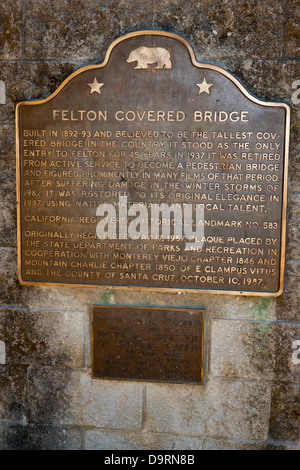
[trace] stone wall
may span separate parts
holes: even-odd
[[[3,0],[0,18],[0,192],[1,207],[0,216],[0,449],[165,449],[299,449],[299,344],[299,304],[300,250],[299,246],[300,168],[299,158],[300,92],[299,6],[296,0],[141,0]],[[74,71],[88,64],[101,63],[111,42],[122,34],[141,29],[161,29],[182,35],[193,47],[198,60],[221,66],[237,77],[250,93],[262,100],[282,101],[291,105],[292,112],[289,178],[288,223],[285,293],[277,299],[272,298],[147,292],[101,288],[81,289],[58,287],[22,287],[17,280],[16,257],[15,131],[14,107],[20,101],[46,98]],[[205,307],[206,311],[206,350],[205,381],[203,386],[125,381],[95,380],[91,379],[91,304]]]

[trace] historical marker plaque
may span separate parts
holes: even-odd
[[[186,309],[149,308],[122,306],[93,306],[93,378],[110,378],[173,382],[201,383],[203,376],[203,310]]]
[[[281,103],[262,102],[251,96],[233,76],[216,66],[198,63],[189,44],[177,35],[154,31],[128,34],[114,42],[109,49],[103,64],[84,67],[69,77],[54,94],[44,100],[20,103],[17,107],[18,268],[20,282],[24,284],[62,284],[88,286],[145,287],[184,290],[204,290],[208,292],[253,295],[280,295],[283,288],[289,122],[289,107]]]

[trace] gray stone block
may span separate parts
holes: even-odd
[[[14,187],[8,186],[0,186],[0,199],[1,203],[0,220],[0,238],[2,246],[16,246],[17,242],[17,232],[16,195],[16,191]]]
[[[12,420],[22,422],[24,423],[26,419],[26,367],[20,366],[0,365],[0,420]]]
[[[291,126],[291,142],[289,156],[289,187],[290,191],[300,192],[300,121],[298,126]],[[300,70],[299,72],[299,78],[300,76]],[[298,106],[300,109],[300,104]]]
[[[76,287],[63,287],[57,286],[53,287],[43,286],[35,286],[30,289],[30,306],[34,308],[51,308],[54,302],[56,307],[62,310],[81,310],[90,312],[92,304],[108,304],[115,305],[114,289],[100,287],[96,288]],[[123,302],[126,303],[125,301],[128,296],[128,291],[126,295],[124,294]]]
[[[169,385],[150,385],[147,392],[147,410],[149,422],[149,430],[156,432],[161,432],[186,434],[203,437],[224,437],[238,439],[255,439],[262,440],[266,438],[268,430],[269,385],[264,383],[233,380],[212,379],[208,382],[205,387],[197,386]]]
[[[167,451],[186,450],[202,450],[202,439],[192,436],[184,436],[163,434],[163,435],[145,432],[135,433],[128,433],[113,431],[90,430],[86,432],[85,441],[85,449],[89,450],[163,450]]]
[[[252,57],[242,60],[235,60],[226,57],[221,60],[215,61],[216,64],[233,74],[247,90],[251,95],[263,101],[283,101],[289,103],[290,96],[289,89],[289,78],[286,73],[284,65],[280,60],[256,59]]]
[[[25,18],[25,55],[29,58],[41,58],[88,59],[94,61],[102,62],[107,48],[114,39],[128,30],[145,29],[151,24],[152,14],[152,2],[143,2],[138,4],[133,0],[122,0],[117,3],[112,0],[107,0],[103,2],[96,2],[92,0],[77,0],[75,4],[65,0],[55,0],[44,9],[44,0],[25,0],[24,4]]]
[[[0,127],[0,185],[8,185],[15,186],[16,178],[16,165],[15,142],[15,127],[12,125],[8,125],[2,124]]]
[[[1,308],[0,311],[0,338],[5,342],[6,348],[6,358],[7,364],[35,364],[55,366],[66,366],[80,368],[84,366],[84,354],[85,332],[83,315],[77,312],[33,311],[22,309],[18,310]]]
[[[285,30],[285,56],[293,58],[300,57],[299,39],[300,29],[299,25],[300,23],[300,11],[299,4],[297,0],[287,0],[287,9],[286,13],[287,17],[287,22]]]
[[[282,295],[276,299],[276,315],[279,320],[284,320],[299,321],[300,301],[300,260],[286,260],[285,276],[285,280],[284,291]]]
[[[16,181],[16,161],[15,156],[11,156],[7,157],[0,157],[0,185],[5,184],[14,186]]]
[[[225,295],[213,295],[176,291],[175,289],[174,293],[149,292],[149,304],[155,306],[168,306],[194,308],[200,308],[204,307],[207,318],[219,317],[240,318],[269,319],[275,318],[275,304],[274,299],[251,296]]]
[[[264,3],[256,2],[249,3],[245,0],[238,2],[231,0],[226,2],[219,0],[212,2],[208,0],[199,1],[191,0],[187,7],[186,3],[179,0],[169,1],[165,0],[154,0],[154,26],[164,29],[183,34],[187,39],[191,39],[197,49],[198,55],[205,60],[224,57],[247,58],[277,58],[282,56],[282,44],[284,26],[283,6],[281,0],[272,0]]]
[[[297,445],[268,441],[270,442],[236,441],[220,439],[219,440],[213,439],[207,439],[204,443],[204,450],[209,450],[213,451],[218,450],[240,450],[238,451],[247,450],[253,451],[257,450],[261,451],[288,450],[300,450],[300,449]]]
[[[288,208],[287,229],[287,241],[286,254],[287,258],[300,258],[300,246],[299,242],[300,222],[300,194],[291,193],[289,196]]]
[[[299,97],[299,87],[298,81],[300,78],[300,67],[299,60],[290,60],[283,63],[284,71],[284,81],[286,89],[287,95],[286,101],[291,107],[292,112],[291,117],[291,123],[292,127],[300,125],[300,105],[298,101]],[[291,143],[293,144],[293,140]],[[293,50],[296,51],[296,49]]]
[[[7,124],[1,124],[0,127],[0,157],[6,157],[10,156],[14,158],[14,171],[16,162],[15,159],[16,155],[15,134],[15,126]],[[2,182],[7,184],[9,182],[6,182],[4,178]],[[1,174],[1,178],[3,178],[3,174],[2,176]]]
[[[15,123],[15,108],[16,104],[22,101],[35,100],[44,99],[54,92],[63,81],[72,73],[77,69],[86,64],[84,63],[61,62],[27,61],[4,61],[1,67],[0,79],[4,80],[6,84],[6,105],[0,107],[0,122],[7,123]]]
[[[0,282],[1,286],[0,295],[0,303],[3,305],[19,305],[26,306],[28,303],[28,291],[26,287],[20,285],[17,278],[17,250],[14,248],[0,247]]]
[[[281,384],[275,384],[272,389],[270,424],[269,434],[270,438],[276,441],[281,441],[298,443],[300,445],[299,431],[300,409],[300,385],[283,383]]]
[[[5,59],[20,58],[22,55],[22,48],[21,44],[22,38],[21,39],[22,33],[22,0],[6,0],[1,9],[0,26],[0,58]]]
[[[51,426],[39,426],[23,425],[11,423],[0,423],[0,448],[3,450],[81,450],[81,435],[80,430],[72,428],[62,428]]]
[[[66,369],[42,368],[38,369],[33,367],[29,371],[28,402],[30,423],[46,423],[57,425],[73,425],[100,428],[135,430],[141,429],[142,415],[142,393],[143,385],[139,383],[120,381],[98,380],[92,379],[89,372],[79,371],[74,371]]]
[[[242,321],[228,321],[216,320],[212,322],[211,357],[211,373],[216,376],[262,379],[271,379],[273,376],[273,369],[274,361],[270,330],[272,325],[268,322]]]
[[[247,379],[298,381],[300,382],[300,370],[292,361],[292,344],[296,339],[300,337],[300,327],[298,323],[265,322],[249,321],[231,321],[215,320],[212,324],[211,357],[211,371],[213,375],[225,377],[237,377]]]

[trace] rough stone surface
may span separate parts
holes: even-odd
[[[300,64],[299,60],[291,60],[284,62],[284,77],[285,87],[287,92],[287,103],[291,106],[292,114],[291,126],[293,130],[293,128],[300,125],[300,116],[299,95],[299,91],[300,87],[298,82],[300,75]],[[298,142],[296,141],[292,141],[292,146]]]
[[[26,368],[22,366],[18,366],[0,365],[0,420],[12,420],[24,422],[26,409]]]
[[[290,148],[289,165],[289,185],[290,191],[300,192],[300,126],[294,126],[291,130],[291,142],[292,144]],[[300,81],[299,86],[300,88]],[[300,72],[299,75],[300,77]]]
[[[138,433],[123,433],[123,434],[110,431],[105,431],[93,430],[87,432],[85,438],[85,448],[88,450],[99,450],[103,449],[112,451],[115,450],[172,450],[174,451],[183,449],[188,450],[202,450],[202,439],[192,436],[183,436],[163,434],[148,433],[143,431]]]
[[[287,21],[285,31],[285,53],[287,57],[296,57],[300,58],[300,49],[299,44],[300,26],[299,28],[300,20],[300,10],[299,3],[295,0],[288,0],[287,5]]]
[[[299,433],[299,365],[292,360],[293,342],[299,340],[300,280],[299,225],[300,162],[299,158],[300,96],[299,1],[295,0],[240,0],[148,0],[5,0],[1,6],[0,25],[0,81],[5,84],[5,98],[0,94],[0,346],[0,449],[21,450],[99,449],[116,450],[195,450],[200,449],[269,450],[300,450]],[[261,100],[282,101],[291,106],[291,142],[290,146],[287,251],[284,294],[278,298],[200,294],[137,289],[48,287],[43,286],[27,287],[19,285],[17,273],[15,182],[15,107],[18,102],[48,98],[69,75],[83,66],[103,62],[108,46],[120,35],[141,29],[163,29],[180,35],[189,41],[198,60],[222,67],[234,75],[251,94]],[[205,309],[205,348],[204,385],[199,386],[91,379],[91,304],[178,307],[197,307]]]
[[[269,429],[270,438],[276,441],[282,441],[300,443],[299,431],[300,411],[300,386],[295,384],[275,384],[272,389],[271,413],[270,422],[270,431]]]
[[[51,426],[29,426],[11,423],[5,423],[0,426],[0,441],[2,450],[81,450],[82,447],[81,442],[81,434],[79,430],[75,428],[62,428]]]
[[[10,156],[8,157],[1,157],[0,160],[0,185],[5,184],[14,185],[15,183],[15,157]]]
[[[299,450],[297,445],[269,441],[263,443],[256,441],[238,441],[219,439],[208,439],[204,441],[204,445],[203,450],[209,450],[213,451],[220,450],[234,450],[243,451],[252,450],[250,451],[258,450],[263,451],[286,450],[290,450],[294,451]]]
[[[17,251],[15,248],[5,247],[0,247],[0,281],[1,285],[0,296],[0,303],[3,305],[27,305],[28,299],[28,291],[25,287],[21,286],[17,278]]]
[[[16,169],[15,146],[15,130],[14,126],[2,124],[0,127],[0,185],[6,185],[15,186],[16,176]]]
[[[213,321],[212,332],[211,359],[211,371],[213,375],[217,376],[237,378],[294,381],[300,382],[300,374],[299,367],[292,362],[292,343],[300,337],[300,324],[274,322],[240,321],[227,321],[218,320]]]
[[[6,358],[7,364],[36,364],[54,366],[84,367],[84,362],[83,347],[85,340],[85,335],[83,315],[77,312],[34,311],[23,309],[15,310],[2,308],[0,311],[0,338],[5,342],[6,348]]]
[[[16,246],[17,242],[16,225],[16,191],[14,187],[8,186],[1,186],[0,189],[1,208],[0,217],[0,234],[1,244],[4,246]]]
[[[149,304],[154,306],[158,305],[167,306],[204,307],[207,313],[208,317],[250,318],[257,319],[270,319],[275,318],[275,305],[274,300],[270,298],[217,295],[213,296],[202,294],[182,293],[163,293],[151,292],[149,295]]]
[[[209,0],[198,1],[190,0],[187,10],[186,3],[179,0],[165,1],[154,0],[154,25],[164,29],[172,29],[191,39],[197,50],[199,57],[205,60],[225,57],[229,57],[233,54],[235,58],[267,58],[271,57],[276,58],[282,56],[282,42],[284,25],[283,16],[283,8],[281,0],[272,0],[265,3],[243,0],[237,3],[233,0],[218,0],[213,2]]]
[[[40,368],[31,367],[29,371],[30,396],[29,397],[30,407],[29,411],[30,421],[34,423],[47,422],[58,425],[66,425],[89,426],[101,428],[113,428],[131,430],[141,429],[142,413],[142,385],[134,382],[124,382],[100,380],[93,380],[89,373],[64,369]],[[50,396],[51,406],[47,405]]]
[[[15,128],[13,125],[1,124],[0,127],[0,154],[1,158],[4,157],[11,156],[15,158],[15,153],[16,155],[15,148]],[[15,160],[14,162],[14,170],[15,168]],[[5,183],[5,180],[3,180],[3,183]]]
[[[238,438],[265,439],[267,435],[268,425],[269,384],[244,381],[215,379],[209,381],[205,388],[196,386],[190,388],[186,386],[174,387],[163,385],[152,385],[148,391],[147,411],[148,413],[150,430],[156,432],[170,432],[201,436]],[[165,406],[166,402],[165,395],[168,395],[168,406]]]
[[[276,306],[276,314],[278,319],[282,320],[286,320],[299,321],[300,301],[300,260],[294,259],[296,260],[289,260],[286,262],[285,275],[285,286],[283,294],[277,299]]]
[[[292,193],[289,197],[288,207],[289,213],[288,217],[289,221],[287,229],[287,254],[286,252],[288,258],[300,258],[300,246],[299,242],[300,224],[300,194],[296,194]]]
[[[7,102],[5,106],[0,106],[0,122],[8,123],[6,122],[14,123],[15,119],[15,105],[21,101],[26,101],[34,99],[44,99],[56,90],[61,83],[73,72],[84,65],[84,63],[60,62],[36,62],[27,61],[23,62],[17,61],[7,61],[1,65],[0,79],[5,81],[7,89]],[[15,80],[18,76],[18,81]],[[20,87],[20,82],[23,85]]]
[[[224,58],[220,62],[220,66],[231,72],[235,76],[237,77],[251,95],[256,97],[263,101],[281,101],[289,103],[289,94],[287,93],[286,76],[284,65],[280,60],[254,60],[252,57],[244,60],[236,60]],[[268,76],[268,86],[266,86],[266,72]]]
[[[152,13],[152,2],[141,2],[138,6],[138,17],[134,12],[137,5],[134,0],[125,1],[107,0],[103,2],[96,2],[92,0],[73,0],[71,9],[81,13],[78,15],[70,15],[70,2],[66,0],[54,0],[51,5],[52,9],[44,8],[44,0],[24,0],[25,14],[25,56],[31,58],[87,59],[98,62],[101,57],[103,58],[107,48],[112,40],[123,34],[126,20],[126,33],[130,29],[144,29],[149,23],[149,17]],[[112,31],[115,36],[112,38]]]
[[[274,300],[270,298],[231,296],[211,296],[203,294],[188,293],[184,292],[166,293],[157,291],[147,292],[136,289],[132,290],[129,296],[127,290],[117,290],[113,288],[100,288],[96,289],[92,288],[88,289],[83,288],[79,289],[68,287],[61,289],[56,287],[52,288],[43,286],[39,287],[32,287],[29,294],[30,300],[30,306],[36,308],[44,308],[51,307],[55,301],[56,306],[62,309],[76,309],[78,305],[77,297],[80,295],[80,304],[84,309],[88,309],[91,304],[118,305],[122,304],[131,305],[165,306],[174,307],[204,307],[210,316],[215,317],[223,316],[231,318],[237,317],[242,318],[267,319],[275,318],[275,304]]]
[[[22,42],[22,0],[6,0],[4,5],[2,5],[0,21],[0,42],[1,46],[0,51],[0,59],[5,59],[20,58],[22,55],[21,40]]]

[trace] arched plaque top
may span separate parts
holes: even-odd
[[[81,68],[68,77],[52,95],[42,100],[19,103],[16,108],[18,227],[18,276],[22,284],[128,287],[248,295],[278,296],[283,292],[290,108],[284,103],[261,101],[250,94],[233,75],[217,66],[198,62],[191,46],[184,38],[172,33],[151,30],[131,33],[118,38],[109,46],[103,62]]]
[[[162,56],[162,63],[159,62],[160,58],[159,54],[164,54],[163,48],[167,56],[168,52],[166,49],[159,46],[159,39],[167,38],[184,46],[188,52],[191,64],[198,69],[207,69],[219,73],[228,79],[251,101],[262,106],[269,106],[285,108],[288,120],[289,118],[290,108],[287,104],[280,102],[263,101],[252,95],[240,82],[237,78],[224,69],[218,66],[206,63],[202,63],[197,61],[194,50],[187,40],[180,36],[174,33],[157,30],[142,30],[123,35],[112,42],[106,52],[105,57],[102,63],[90,65],[83,67],[74,72],[64,80],[54,92],[46,98],[41,100],[24,102],[21,104],[42,104],[54,98],[60,93],[69,82],[79,75],[87,71],[101,69],[107,66],[114,52],[114,49],[129,41],[137,39],[141,41],[141,45],[131,50],[137,54],[136,60],[137,66],[133,67],[136,69],[144,70],[150,67],[160,70],[168,71],[173,68],[171,58]],[[145,38],[150,39],[155,39],[155,46],[150,47],[142,44]],[[147,51],[135,51],[139,48],[149,49]],[[157,58],[154,53],[160,48]],[[147,56],[148,51],[148,57],[142,58],[143,54]],[[134,62],[135,57],[132,57],[131,62]]]

